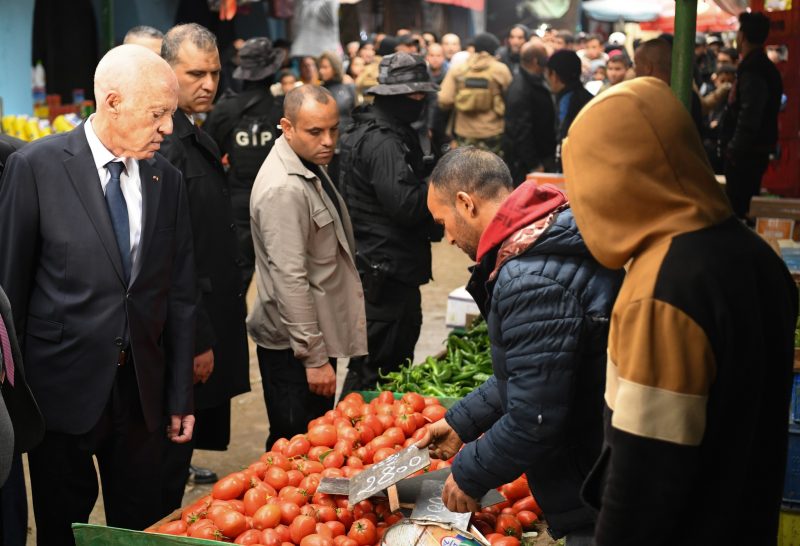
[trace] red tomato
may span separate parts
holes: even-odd
[[[314,446],[321,446],[332,447],[335,443],[337,439],[337,433],[336,429],[333,425],[325,424],[321,424],[309,429],[307,436],[308,436],[308,441]]]
[[[395,421],[395,425],[401,429],[404,435],[404,439],[413,435],[413,434],[417,428],[417,423],[415,418],[410,414],[401,413],[397,416]]]
[[[422,411],[422,415],[431,422],[436,422],[445,417],[447,409],[440,405],[431,405],[425,407]]]
[[[343,402],[344,401],[352,402],[358,405],[363,405],[365,402],[363,397],[360,393],[356,392],[350,392],[343,398]]]
[[[379,416],[383,415],[394,416],[394,408],[393,403],[380,403],[375,406],[375,415]]]
[[[313,461],[318,461],[324,458],[325,454],[331,451],[331,448],[327,446],[314,446],[309,449],[308,458]]]
[[[396,453],[395,449],[390,447],[384,447],[376,450],[373,456],[373,462],[376,463],[380,462]]]
[[[542,511],[532,494],[519,500],[514,503],[512,508],[518,513],[520,511],[525,510],[534,512],[538,516],[542,515]]]
[[[317,517],[318,521],[325,523],[331,521],[336,521],[337,519],[335,508],[331,506],[325,506],[315,505],[317,512]]]
[[[291,463],[287,457],[283,454],[275,451],[267,452],[260,457],[260,461],[265,463],[269,467],[276,466],[286,471],[291,468]]]
[[[230,539],[237,537],[245,531],[247,530],[247,522],[245,517],[243,514],[233,510],[229,510],[214,517],[212,520],[222,534],[226,537]]]
[[[346,466],[352,468],[360,469],[364,468],[363,462],[358,456],[352,455],[347,460]]]
[[[243,501],[245,508],[245,514],[252,517],[259,508],[266,504],[267,496],[266,492],[260,488],[252,488],[245,493]]]
[[[249,465],[248,470],[252,471],[260,480],[263,480],[264,475],[268,467],[268,465],[264,462],[260,460]]]
[[[283,454],[285,455],[285,451],[288,446],[289,440],[285,438],[279,438],[273,445],[271,449],[272,451]]]
[[[435,405],[440,405],[440,404],[439,400],[435,397],[425,397],[424,399],[426,407],[428,406]]]
[[[361,445],[365,445],[374,439],[376,435],[375,431],[371,427],[367,425],[360,421],[355,427],[359,434],[359,441]]]
[[[334,539],[335,546],[358,546],[358,543],[353,539],[343,535]],[[336,540],[340,538],[342,540]]]
[[[346,508],[336,508],[337,517],[338,521],[342,523],[346,529],[350,529],[355,519],[352,512]]]
[[[368,464],[372,463],[372,458],[374,454],[373,450],[366,446],[362,446],[354,451],[354,455],[360,458],[364,463]]]
[[[279,492],[279,497],[284,500],[290,502],[300,507],[307,503],[308,497],[304,492],[296,487],[292,486],[286,486]]]
[[[395,400],[393,393],[390,391],[381,391],[377,398],[378,402],[382,404],[387,404],[391,405],[394,404]]]
[[[254,545],[260,545],[262,537],[262,532],[258,530],[254,529],[250,529],[245,531],[241,534],[234,540],[234,544],[251,546]]]
[[[500,490],[501,494],[512,503],[518,500],[531,495],[527,480],[521,477],[508,484],[502,486]]]
[[[338,431],[338,436],[339,440],[344,440],[349,443],[350,446],[355,446],[356,442],[360,441],[360,436],[358,430],[351,426],[342,426]]]
[[[367,518],[362,518],[355,521],[348,532],[348,537],[354,539],[358,546],[372,546],[376,540],[377,536],[375,524]]]
[[[296,437],[290,441],[285,451],[285,455],[290,458],[299,456],[306,455],[311,445],[308,439],[302,436]]]
[[[310,516],[300,515],[294,519],[289,526],[289,530],[292,542],[299,544],[302,539],[306,536],[314,533],[316,526],[316,520]]]
[[[520,539],[522,532],[522,526],[515,516],[511,514],[501,514],[497,517],[497,521],[495,529],[496,532],[507,536],[514,536]]]
[[[297,487],[305,476],[300,470],[292,469],[287,472],[288,481],[288,485]]]
[[[181,519],[173,521],[163,524],[156,529],[157,533],[173,535],[178,535],[183,534],[187,532],[188,526],[186,522]]]
[[[406,393],[402,396],[402,401],[411,406],[414,412],[421,412],[425,407],[425,401],[423,396],[417,393],[410,392]]]
[[[300,543],[300,546],[335,546],[332,538],[318,534],[312,534],[303,538]]]
[[[334,446],[334,451],[342,454],[345,458],[351,456],[353,447],[352,443],[344,439],[339,439]]]
[[[474,524],[478,531],[486,537],[488,535],[493,533],[494,528],[484,521],[476,520]]]
[[[325,521],[324,525],[326,525],[330,530],[333,537],[345,535],[346,530],[345,525],[341,522],[337,520],[331,520],[329,521]]]
[[[300,507],[292,502],[284,501],[279,505],[280,509],[280,523],[284,525],[290,525],[295,518],[300,515]]]
[[[387,429],[386,429],[383,435],[390,439],[393,443],[393,445],[401,445],[405,441],[406,437],[402,429],[396,426],[393,426]]]
[[[373,431],[376,437],[382,434],[385,428],[378,417],[374,414],[370,414],[363,419],[362,423],[366,426],[370,427]]]
[[[232,499],[228,501],[227,501],[232,509],[240,513],[244,514],[245,511],[244,502],[238,499]]]
[[[315,533],[332,539],[333,535],[331,529],[326,525],[324,523],[318,522],[315,527]]]
[[[346,417],[349,419],[354,420],[361,416],[361,406],[359,405],[351,404],[347,402],[341,402],[338,407],[344,417]]]
[[[316,492],[320,482],[320,478],[319,474],[310,474],[303,479],[300,483],[298,487],[301,491],[305,491],[306,496],[313,496]]]
[[[221,479],[215,483],[212,489],[212,495],[215,499],[228,500],[238,498],[244,492],[246,485],[245,481],[242,478],[235,474],[231,474]]]
[[[253,516],[253,525],[255,529],[271,529],[277,526],[282,518],[282,513],[281,506],[276,504],[265,504],[256,511]]]
[[[401,401],[393,406],[393,415],[396,417],[400,415],[405,414],[409,415],[414,412],[412,406],[404,402]]]
[[[538,516],[534,512],[525,510],[520,510],[516,515],[517,518],[522,526],[523,530],[529,530],[534,527],[534,523],[538,520]]]
[[[200,519],[204,518],[212,501],[212,497],[209,495],[200,499],[193,504],[183,510],[181,514],[181,519],[189,525]]]
[[[275,529],[270,528],[262,531],[262,535],[261,542],[264,546],[280,546],[282,541],[280,536]]]
[[[289,481],[286,470],[278,466],[271,466],[266,470],[264,481],[276,490],[279,491],[287,485]]]
[[[489,543],[493,546],[520,546],[520,541],[517,537],[511,536],[502,536]]]
[[[341,452],[335,451],[329,451],[322,459],[322,463],[325,468],[340,468],[344,464],[345,456]]]
[[[202,538],[212,540],[222,540],[223,535],[217,527],[212,523],[208,525],[201,526],[187,532],[187,536],[195,538]]]
[[[321,474],[320,473],[321,477],[342,477],[344,476],[342,468],[325,468]]]
[[[276,526],[275,530],[276,530],[280,537],[282,542],[289,542],[291,539],[291,537],[288,526],[283,524],[279,524],[281,525]]]

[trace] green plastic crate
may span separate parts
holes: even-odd
[[[72,527],[77,546],[169,546],[186,545],[205,546],[215,544],[219,546],[220,542],[194,538],[156,534],[117,528],[86,524],[74,523]]]

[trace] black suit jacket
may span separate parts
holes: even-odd
[[[83,126],[69,133],[45,138],[31,144],[9,157],[0,186],[0,282],[9,297],[23,349],[28,381],[43,413],[48,430],[73,434],[85,433],[96,424],[108,400],[115,377],[119,352],[128,337],[130,341],[144,418],[150,431],[162,425],[163,415],[192,413],[192,371],[195,294],[192,240],[187,201],[180,173],[161,157],[139,161],[143,207],[143,223],[139,256],[132,270],[130,284],[126,286],[117,246],[103,192]]]
[[[182,111],[178,110],[173,117],[173,133],[167,137],[162,145],[161,152],[172,165],[182,172],[188,198],[194,242],[198,293],[197,317],[195,335],[195,355],[212,348],[214,352],[214,369],[208,381],[197,385],[195,391],[195,406],[199,409],[216,407],[237,395],[250,390],[249,379],[249,358],[245,320],[246,316],[245,287],[242,282],[242,261],[239,250],[228,182],[220,157],[220,151],[211,137],[201,129],[196,129]]]

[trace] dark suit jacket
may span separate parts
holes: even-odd
[[[28,380],[50,431],[81,435],[95,426],[107,402],[115,378],[119,351],[129,336],[144,417],[150,431],[163,424],[163,415],[192,413],[192,371],[195,294],[192,240],[186,195],[180,174],[162,157],[139,161],[143,207],[143,224],[139,256],[133,268],[129,285],[125,285],[121,262],[105,199],[83,127],[34,142],[9,157],[0,186],[0,283],[8,294],[22,344]]]
[[[220,151],[211,137],[200,129],[196,130],[184,113],[178,110],[173,117],[174,131],[162,144],[161,153],[182,173],[188,197],[194,243],[198,290],[199,294],[195,340],[195,355],[212,348],[214,352],[214,371],[206,383],[197,385],[195,392],[195,404],[198,409],[216,407],[238,394],[249,391],[249,358],[245,321],[246,315],[245,292],[242,279],[240,248],[237,239],[228,180],[220,159]]]

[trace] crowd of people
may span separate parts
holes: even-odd
[[[74,131],[29,144],[0,140],[0,382],[0,479],[0,538],[10,546],[25,544],[27,520],[21,453],[27,452],[39,545],[73,545],[70,523],[86,522],[99,494],[93,456],[98,460],[107,524],[140,530],[180,506],[187,480],[214,482],[213,470],[191,467],[193,449],[225,450],[230,442],[231,398],[249,390],[247,336],[255,341],[270,429],[266,451],[281,437],[290,438],[334,406],[337,361],[349,359],[344,391],[374,389],[378,376],[413,358],[422,323],[420,287],[432,279],[431,243],[444,239],[474,260],[468,288],[488,322],[495,375],[456,405],[419,442],[439,458],[455,457],[442,499],[451,511],[472,511],[485,492],[526,473],[554,538],[566,537],[566,545],[765,543],[775,538],[786,448],[797,290],[780,258],[742,222],[776,143],[781,80],[764,47],[770,23],[763,14],[743,13],[735,50],[698,35],[696,112],[690,113],[669,90],[671,43],[668,35],[634,45],[618,32],[606,39],[550,29],[541,36],[518,24],[502,40],[483,32],[462,45],[458,36],[405,30],[313,57],[289,58],[290,44],[259,37],[240,42],[222,59],[214,33],[196,23],[177,25],[165,33],[139,26],[100,60],[95,73],[96,112]],[[564,172],[568,193],[527,179],[532,172]],[[746,529],[718,498],[750,506]],[[715,160],[728,175],[727,197],[714,178]],[[248,311],[244,297],[252,281],[258,292]]]

